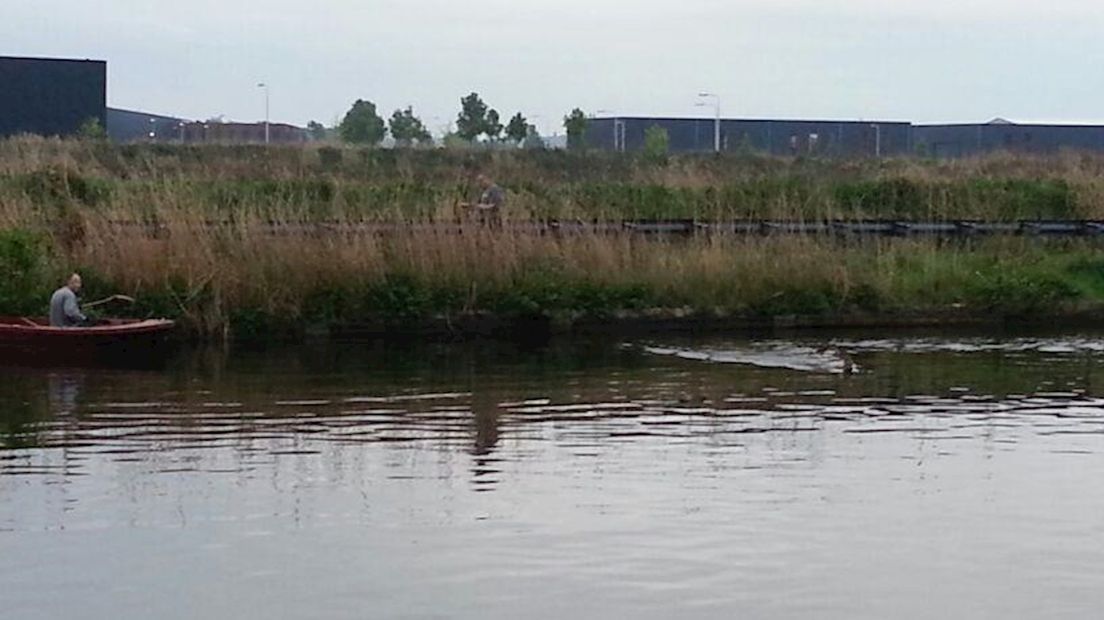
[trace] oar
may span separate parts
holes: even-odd
[[[132,304],[136,301],[134,298],[126,295],[121,295],[117,294],[97,301],[86,304],[82,304],[82,308],[86,309],[95,307],[116,301],[121,301]]]

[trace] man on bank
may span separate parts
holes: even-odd
[[[86,324],[88,319],[81,311],[78,299],[78,295],[82,287],[82,281],[79,274],[74,273],[69,278],[66,284],[53,293],[50,302],[49,318],[51,327],[79,327]]]
[[[475,204],[465,203],[463,206],[474,211],[480,221],[485,224],[497,225],[501,223],[501,213],[505,200],[505,191],[499,186],[486,174],[478,174],[477,181],[482,191],[479,201]]]

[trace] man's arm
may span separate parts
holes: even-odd
[[[75,323],[80,323],[85,322],[87,318],[80,310],[77,298],[75,294],[70,294],[66,296],[64,303],[64,312],[66,317],[71,321]]]

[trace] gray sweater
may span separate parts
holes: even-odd
[[[81,313],[77,297],[72,290],[65,286],[54,292],[50,301],[50,325],[56,327],[75,327],[80,325],[88,319]]]

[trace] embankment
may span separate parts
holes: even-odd
[[[510,193],[506,219],[742,218],[857,219],[877,217],[1011,220],[1026,218],[1104,219],[1104,157],[1067,154],[1040,159],[1007,155],[957,162],[907,160],[851,162],[734,157],[673,158],[664,164],[598,154],[359,150],[332,148],[118,146],[21,138],[0,143],[0,314],[41,314],[49,293],[68,271],[81,270],[90,296],[123,292],[140,300],[128,313],[179,318],[188,333],[201,338],[296,336],[315,330],[332,332],[359,325],[384,330],[435,326],[464,331],[506,326],[593,329],[612,324],[745,325],[845,321],[987,320],[1092,313],[1104,305],[1104,261],[1096,241],[1013,238],[954,241],[911,239],[844,240],[814,237],[647,237],[593,232],[557,235],[456,224],[457,203],[471,196],[470,175],[475,169],[493,175]],[[377,235],[342,230],[343,224],[394,222],[418,225]],[[302,234],[299,226],[324,220],[333,232]]]

